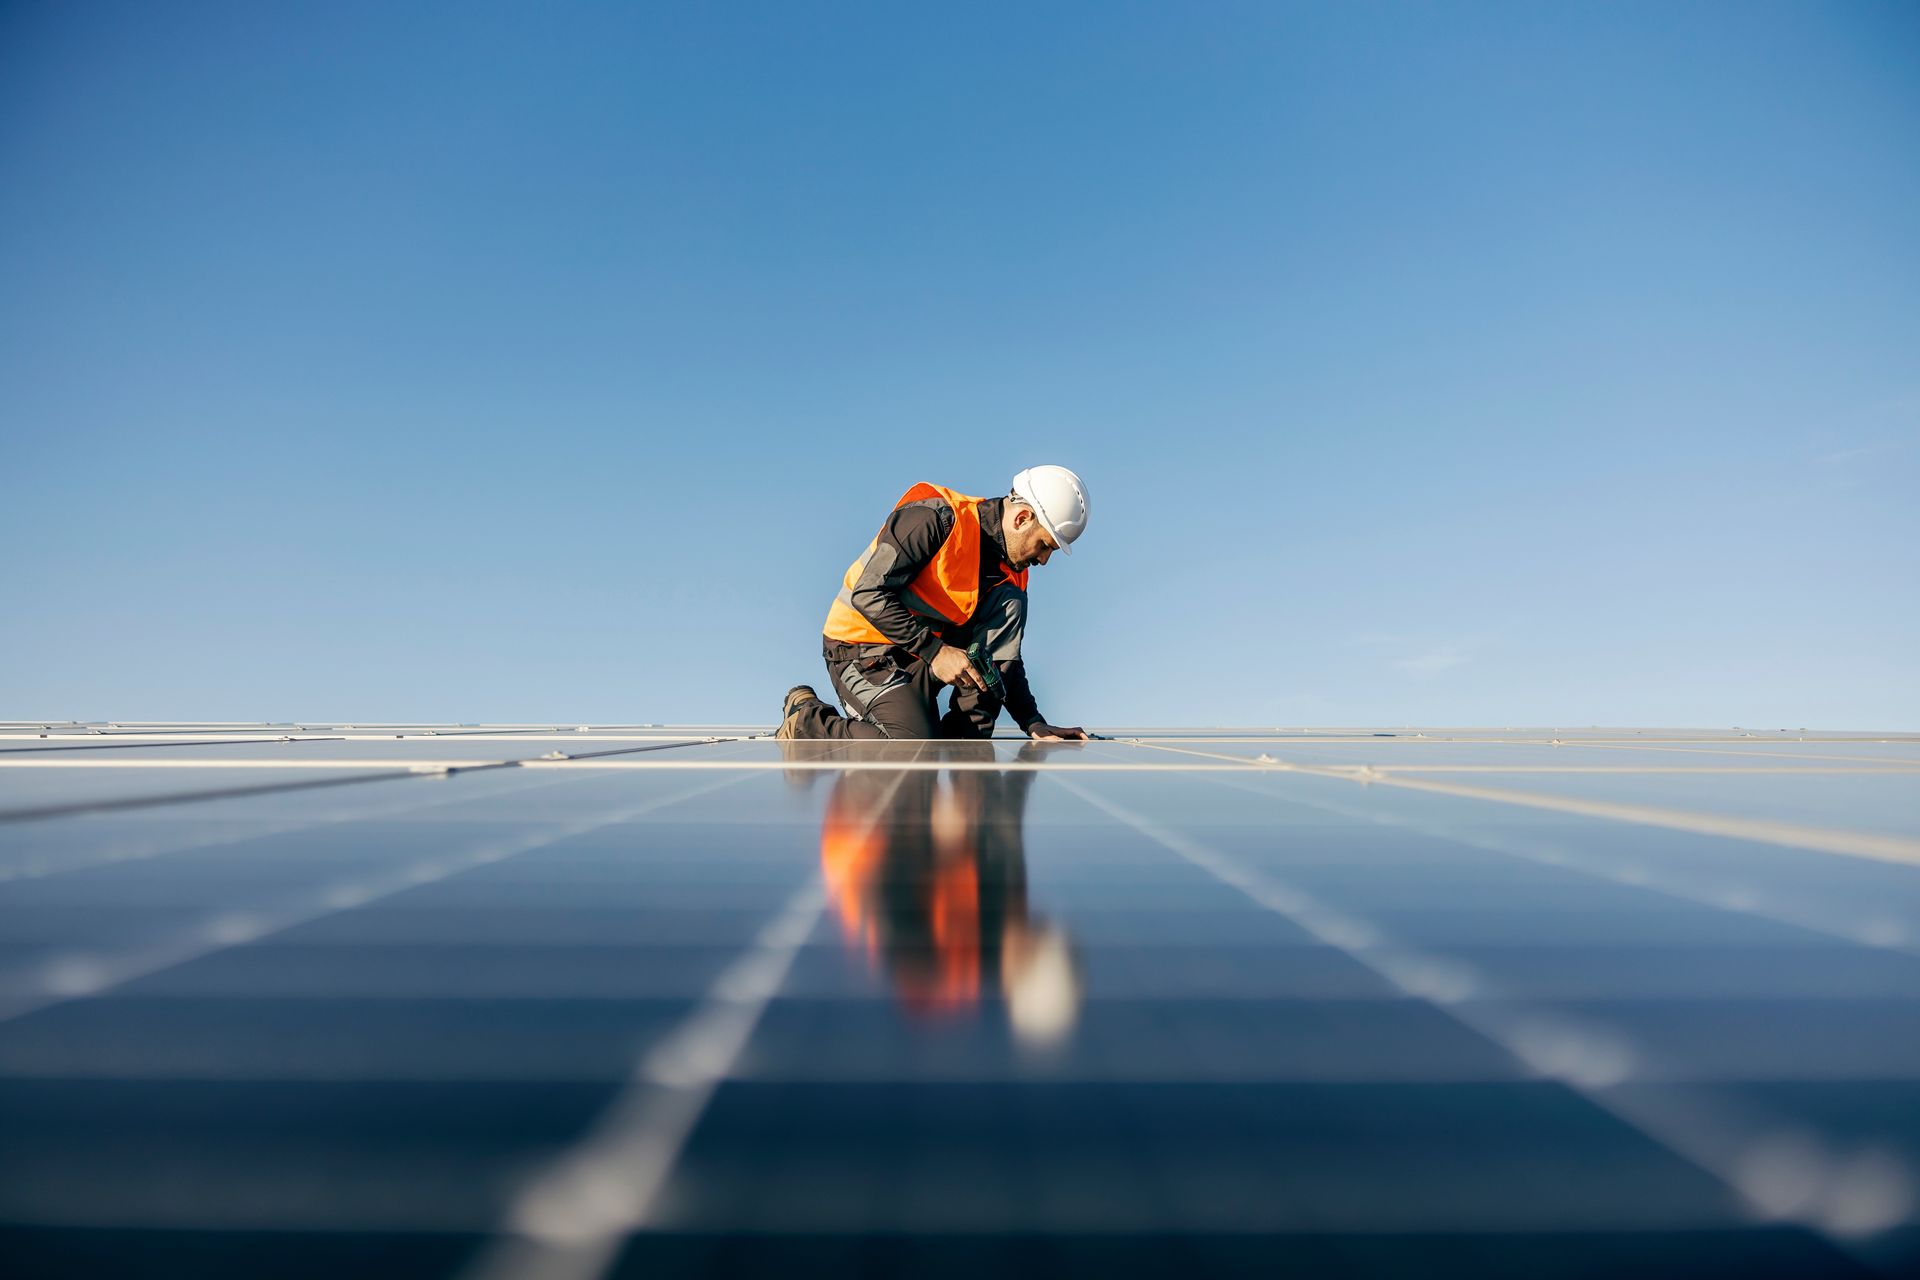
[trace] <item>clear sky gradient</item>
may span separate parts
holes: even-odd
[[[1904,3],[758,5],[461,3],[7,3],[0,16],[0,717],[771,722],[788,684],[822,680],[817,633],[839,575],[913,480],[995,494],[1022,465],[1057,461],[1088,478],[1094,515],[1076,554],[1035,572],[1028,659],[1043,711],[1079,724],[1667,724],[1920,729],[1920,6]]]

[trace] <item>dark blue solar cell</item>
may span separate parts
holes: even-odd
[[[0,807],[67,811],[0,823],[0,1260],[16,1275],[536,1275],[557,1258],[575,1276],[852,1272],[1400,1276],[1893,1276],[1920,1266],[1920,845],[1902,808],[1920,780],[1920,744],[1619,732],[1414,735],[1192,732],[1045,750],[1011,741],[840,747],[648,730],[330,729],[342,741],[285,744],[235,725],[200,747],[153,725],[109,751],[36,752],[37,731],[0,729]],[[364,762],[454,760],[499,767],[366,781]]]

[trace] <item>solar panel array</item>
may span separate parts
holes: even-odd
[[[600,1277],[733,1272],[1187,1271],[1195,1274],[1892,1276],[1920,1271],[1920,736],[1642,730],[1125,730],[1097,743],[781,744],[758,726],[514,726],[0,724],[0,1258],[4,1275]]]

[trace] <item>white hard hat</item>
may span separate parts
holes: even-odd
[[[1012,480],[1012,494],[1033,508],[1042,526],[1055,540],[1066,554],[1071,554],[1070,546],[1084,531],[1091,510],[1086,486],[1073,471],[1060,466],[1043,465],[1022,470]]]

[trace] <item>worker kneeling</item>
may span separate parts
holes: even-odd
[[[1003,706],[1029,737],[1044,741],[1087,738],[1083,728],[1050,725],[1038,710],[1019,654],[1027,616],[1027,583],[1030,569],[1069,547],[1085,529],[1089,510],[1087,490],[1077,475],[1063,467],[1041,465],[1018,473],[1006,498],[981,499],[922,482],[903,495],[872,542],[848,570],[824,625],[823,656],[845,716],[802,684],[787,693],[779,739],[988,738]],[[948,684],[955,689],[947,712],[940,713],[938,694]]]

